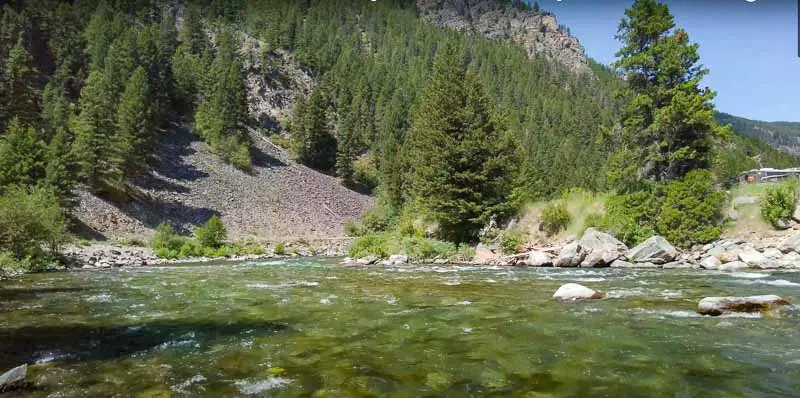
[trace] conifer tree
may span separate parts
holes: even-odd
[[[0,188],[15,185],[26,187],[35,185],[44,175],[43,144],[37,139],[35,130],[31,127],[25,126],[19,118],[13,118],[5,133],[0,139]]]
[[[75,198],[73,193],[73,189],[77,181],[76,176],[75,163],[72,156],[70,135],[66,129],[60,128],[55,133],[47,146],[45,156],[46,162],[43,184],[49,186],[57,197],[60,203],[62,208],[71,209],[75,204]]]
[[[17,38],[16,44],[10,51],[7,58],[2,66],[2,79],[0,83],[0,128],[14,117],[18,117],[22,123],[29,124],[35,123],[39,113],[37,95],[34,80],[37,74],[33,66],[33,60],[25,45],[22,35]]]
[[[116,113],[114,107],[113,90],[103,72],[99,70],[92,70],[80,95],[79,107],[80,111],[75,126],[74,156],[78,164],[81,176],[87,179],[90,185],[99,187],[102,182],[106,172],[111,170],[109,163],[108,150],[115,135],[115,127]]]
[[[117,133],[114,144],[114,150],[117,154],[117,162],[123,176],[130,177],[146,168],[146,155],[155,138],[153,131],[150,108],[151,94],[145,70],[140,66],[131,75],[126,85],[119,104],[117,115]]]
[[[321,87],[315,87],[308,101],[300,102],[295,110],[292,126],[293,151],[299,162],[322,171],[330,171],[336,163],[337,146],[335,137],[330,133],[326,113],[328,101]]]
[[[434,76],[423,94],[422,104],[415,109],[409,140],[409,169],[407,180],[413,198],[432,220],[438,222],[440,236],[458,242],[474,239],[481,227],[494,215],[503,218],[509,215],[514,207],[510,201],[513,188],[515,166],[519,160],[518,143],[495,119],[489,102],[476,75],[466,72],[464,53],[451,44],[446,44],[436,56]]]
[[[623,72],[627,85],[623,92],[630,100],[622,111],[622,138],[623,148],[613,161],[619,171],[609,176],[622,190],[631,185],[630,175],[637,179],[661,182],[676,179],[697,168],[706,168],[710,166],[712,138],[718,127],[714,119],[713,92],[699,87],[700,81],[709,72],[699,64],[698,45],[689,43],[688,33],[677,28],[667,6],[655,0],[636,0],[631,8],[627,9],[616,37],[623,42],[614,66]]]

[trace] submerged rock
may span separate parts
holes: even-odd
[[[25,382],[25,378],[27,374],[27,364],[21,365],[8,371],[0,376],[0,393],[7,392],[19,389],[23,387]]]
[[[532,251],[528,256],[523,262],[526,265],[532,267],[545,267],[553,265],[553,256],[547,252],[537,251]]]
[[[656,235],[643,242],[629,251],[626,256],[629,261],[640,263],[645,263],[664,264],[672,261],[677,257],[678,252],[666,239],[661,236]]]
[[[596,291],[587,287],[573,283],[568,283],[559,287],[553,296],[554,299],[561,301],[572,301],[596,299],[602,299],[606,297],[604,293]]]
[[[578,242],[572,242],[564,247],[560,252],[553,264],[557,267],[576,267],[583,261],[586,256],[586,253],[582,247]]]
[[[588,228],[578,243],[587,254],[580,264],[581,268],[603,267],[608,266],[613,262],[623,256],[628,249],[626,245],[611,235],[597,230],[593,228]]]
[[[705,315],[717,316],[729,312],[759,312],[772,310],[782,305],[786,305],[790,304],[787,300],[775,295],[760,295],[762,296],[739,297],[707,297],[702,299],[698,305],[698,312]]]

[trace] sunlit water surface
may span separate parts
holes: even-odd
[[[465,396],[524,397],[787,397],[800,395],[800,310],[790,307],[773,316],[703,317],[693,312],[703,296],[777,294],[800,304],[800,273],[712,273],[701,271],[536,269],[429,266],[386,268],[343,268],[328,260],[305,259],[148,268],[130,268],[108,271],[39,274],[0,284],[0,371],[24,363],[34,364],[28,374],[38,387],[29,397],[124,397],[241,396],[308,397],[460,397]],[[609,292],[609,300],[563,305],[550,298],[559,285],[571,281]]]

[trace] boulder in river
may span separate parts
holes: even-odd
[[[632,268],[636,266],[632,263],[619,259],[610,264],[610,267],[615,268]]]
[[[666,239],[661,236],[656,235],[643,242],[629,251],[626,256],[629,261],[640,263],[645,263],[664,264],[672,261],[677,257],[678,252]]]
[[[387,266],[402,265],[407,263],[409,258],[405,255],[399,254],[395,254],[397,255],[391,255],[388,259],[381,262],[382,265]]]
[[[559,287],[553,296],[554,299],[561,301],[573,301],[597,299],[602,299],[606,297],[604,293],[596,291],[587,287],[573,283],[568,283]]]
[[[775,248],[765,248],[762,253],[766,258],[774,260],[780,259],[783,257],[783,253],[779,250]]]
[[[22,365],[14,368],[6,372],[0,376],[0,393],[8,392],[16,390],[24,387],[25,379],[27,372],[27,364]]]
[[[722,262],[716,257],[714,256],[710,256],[705,258],[700,262],[700,266],[705,269],[718,269],[721,264],[722,266]]]
[[[772,310],[782,305],[786,305],[790,304],[787,300],[775,295],[760,295],[762,296],[739,297],[707,297],[702,299],[698,305],[698,312],[702,314],[716,316],[731,312],[759,312]]]
[[[741,261],[734,261],[722,264],[717,267],[717,270],[727,272],[731,272],[740,271],[748,268],[748,264]]]
[[[365,257],[357,259],[356,262],[359,265],[370,265],[375,263],[379,260],[378,259],[375,255],[370,255]]]
[[[553,256],[547,252],[539,251],[534,251],[529,253],[528,257],[523,261],[525,265],[532,267],[544,267],[553,265]]]
[[[743,262],[752,267],[758,268],[763,265],[768,261],[766,257],[761,253],[753,249],[748,249],[743,251],[738,254],[739,260]]]
[[[581,247],[587,254],[580,264],[580,267],[587,268],[608,266],[613,262],[623,256],[628,249],[626,245],[611,235],[597,230],[593,228],[588,228],[584,233],[583,237],[578,242]]]
[[[796,232],[788,236],[782,240],[779,244],[777,248],[783,252],[783,253],[787,253],[791,252],[800,253],[800,232]]]
[[[586,253],[578,242],[573,242],[563,247],[553,264],[557,267],[577,267],[584,259],[586,257]]]

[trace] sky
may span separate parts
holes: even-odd
[[[798,54],[798,0],[666,0],[678,28],[686,30],[691,41],[699,44],[700,62],[711,71],[702,83],[718,93],[715,102],[718,110],[746,118],[769,121],[800,121],[800,58]],[[560,24],[565,24],[585,48],[587,55],[604,64],[609,64],[615,60],[614,55],[622,45],[614,37],[625,10],[634,0],[538,0],[541,8],[554,13]]]

